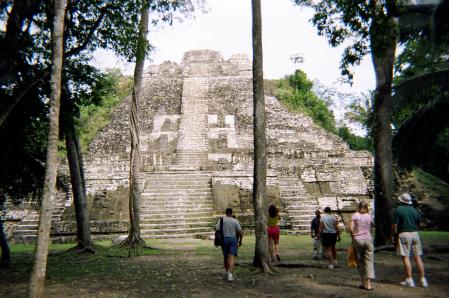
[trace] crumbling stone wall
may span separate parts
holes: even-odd
[[[196,77],[207,78],[208,88],[205,96],[208,101],[207,129],[208,133],[208,161],[200,169],[212,172],[212,195],[216,214],[222,214],[224,205],[233,206],[245,216],[252,212],[251,180],[253,164],[253,123],[251,63],[245,55],[233,55],[226,61],[219,52],[208,50],[188,51],[180,64],[169,62],[151,66],[146,70],[143,88],[143,98],[140,108],[142,164],[143,171],[168,171],[175,157],[181,111],[183,79]],[[342,212],[354,212],[357,201],[369,198],[370,183],[365,172],[372,167],[373,160],[369,153],[351,151],[343,140],[319,127],[308,117],[299,113],[290,113],[274,96],[266,96],[268,168],[269,175],[268,192],[269,201],[283,207],[277,178],[282,176],[297,177],[304,186],[308,196],[322,207],[329,206]],[[128,98],[115,110],[110,124],[103,129],[91,145],[86,160],[86,176],[88,192],[93,195],[100,193],[113,193],[128,186],[129,159]],[[118,208],[113,204],[104,204],[112,208]]]

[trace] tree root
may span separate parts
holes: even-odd
[[[128,235],[128,237],[123,240],[118,246],[120,248],[124,249],[128,248],[128,257],[132,256],[131,255],[132,250],[137,256],[140,255],[140,249],[145,246],[145,242],[139,235],[133,234],[132,235]]]
[[[72,252],[80,254],[83,253],[90,253],[95,254],[96,252],[93,246],[84,246],[80,244],[77,244],[77,245],[73,247],[68,249],[67,252]]]

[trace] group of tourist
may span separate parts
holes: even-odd
[[[407,287],[416,287],[412,275],[410,256],[414,258],[420,274],[420,283],[422,287],[428,287],[423,263],[421,258],[422,252],[421,242],[417,231],[421,221],[420,216],[416,209],[412,207],[412,197],[405,193],[398,197],[400,204],[393,212],[392,242],[396,247],[397,254],[402,257],[406,278],[401,284]],[[370,281],[375,278],[374,269],[374,247],[371,235],[371,230],[374,226],[372,216],[369,212],[368,202],[361,201],[358,205],[358,210],[352,216],[347,230],[351,236],[353,249],[360,278],[360,284],[358,288],[370,291],[374,289]],[[334,269],[337,255],[336,242],[341,240],[337,217],[331,213],[331,207],[326,207],[322,216],[320,210],[315,210],[315,217],[311,222],[311,235],[313,242],[313,259],[327,258],[329,263],[328,268]],[[235,259],[239,247],[242,243],[243,232],[239,222],[233,216],[231,208],[226,208],[226,215],[223,219],[223,227],[224,243],[222,248],[227,281],[234,281],[233,271]],[[268,210],[268,217],[267,224],[269,255],[272,262],[280,261],[279,246],[280,229],[279,225],[280,217],[278,208],[271,204]],[[220,220],[215,229],[220,229]]]

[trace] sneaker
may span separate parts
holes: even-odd
[[[328,269],[333,270],[334,268],[334,266],[330,264],[328,267]]]
[[[403,285],[401,286],[408,287],[415,287],[415,286],[414,282],[412,278],[408,278],[399,284]]]
[[[427,278],[421,278],[421,285],[423,288],[427,288],[428,287],[428,283],[426,279]]]
[[[278,254],[276,255],[277,261],[280,261],[280,256]]]
[[[234,277],[233,277],[232,273],[228,273],[228,276],[227,281],[231,282],[234,281]]]

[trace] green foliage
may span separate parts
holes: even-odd
[[[318,124],[330,132],[336,133],[337,131],[334,116],[325,103],[311,90],[313,86],[313,82],[308,79],[306,74],[301,70],[296,70],[293,75],[286,76],[283,80],[279,80],[276,97],[290,109],[294,111],[301,112],[309,116]]]
[[[92,96],[94,100],[91,100],[92,104],[85,105],[80,108],[80,116],[77,122],[78,130],[80,141],[81,150],[85,152],[88,146],[100,129],[109,124],[112,111],[117,104],[121,102],[126,96],[130,95],[133,82],[131,77],[123,76],[120,71],[116,69],[112,69],[99,78],[93,88]]]
[[[48,107],[47,105],[50,92],[49,76],[51,65],[51,33],[54,10],[52,1],[33,1],[17,0],[15,1],[0,1],[0,21],[3,25],[0,30],[0,111],[5,120],[0,126],[0,138],[4,146],[0,146],[0,171],[8,174],[0,176],[0,185],[11,197],[20,199],[42,188],[42,170],[45,166]],[[61,97],[61,136],[79,114],[80,106],[92,104],[104,97],[92,91],[106,89],[96,87],[106,82],[101,82],[101,73],[91,65],[92,55],[97,49],[109,49],[130,61],[135,60],[139,20],[143,1],[82,0],[84,1],[67,1],[66,18],[64,29],[64,56],[63,87]],[[191,0],[153,0],[148,8],[153,18],[153,26],[163,23],[171,23],[173,19],[190,15],[195,8]],[[64,147],[61,142],[60,154],[64,154]],[[146,54],[152,49],[150,44],[146,48]],[[5,113],[12,107],[10,114]]]
[[[372,143],[369,139],[365,137],[361,137],[353,134],[346,126],[343,126],[338,128],[338,135],[348,143],[349,147],[353,150],[367,150],[373,152],[374,149]]]
[[[449,192],[449,184],[445,183],[439,178],[429,173],[418,167],[413,167],[412,171],[414,176],[416,180],[415,184],[421,187],[425,186],[427,195],[430,197],[440,198],[447,199]],[[447,204],[447,201],[443,203]]]
[[[278,99],[292,111],[304,113],[309,116],[319,125],[325,129],[339,136],[347,142],[351,149],[356,150],[368,150],[372,151],[372,145],[370,139],[354,135],[346,126],[337,129],[335,120],[332,112],[324,101],[315,94],[312,90],[313,86],[313,82],[308,79],[306,73],[301,70],[296,70],[294,74],[287,76],[283,79],[277,81],[277,89],[275,93]],[[366,121],[365,117],[368,112],[360,106],[356,106],[361,109],[358,114],[353,114],[357,121]],[[274,81],[269,81],[269,91],[273,90]],[[356,104],[353,105],[355,111]],[[365,111],[363,114],[361,110]]]
[[[447,121],[448,93],[449,89],[447,82],[449,75],[449,63],[447,57],[449,49],[449,43],[437,43],[423,36],[419,35],[414,36],[406,42],[403,51],[398,57],[395,66],[395,93],[392,122],[397,129],[393,144],[396,157],[402,165],[408,167],[416,165],[449,183],[449,174],[447,170],[449,163],[449,122]]]

